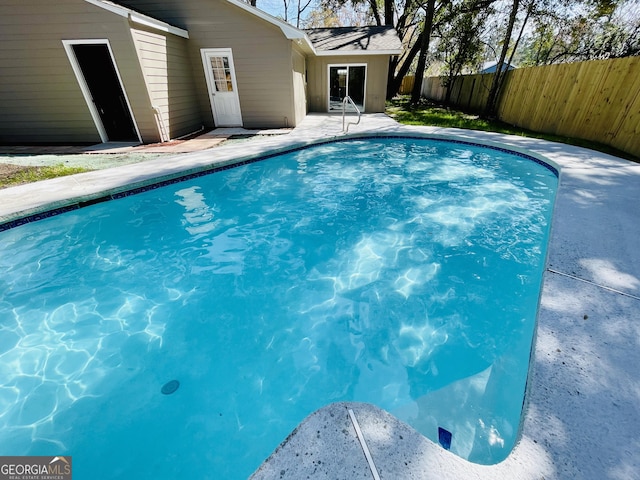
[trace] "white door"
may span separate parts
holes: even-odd
[[[231,49],[202,49],[201,52],[213,114],[215,125],[219,127],[243,126],[236,80]]]

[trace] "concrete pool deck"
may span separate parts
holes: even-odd
[[[310,415],[254,474],[252,479],[346,479],[373,478],[406,479],[640,479],[640,267],[640,165],[591,150],[546,141],[491,133],[429,127],[403,127],[384,115],[364,115],[360,124],[349,128],[349,135],[403,135],[434,136],[502,146],[544,157],[560,168],[561,173],[555,208],[521,435],[516,447],[506,460],[494,466],[474,465],[441,448],[395,418],[372,405],[347,403],[332,404]],[[311,115],[290,133],[196,152],[0,190],[0,224],[13,221],[23,216],[93,199],[157,181],[234,162],[238,157],[252,158],[333,137],[343,137],[341,116]],[[355,428],[348,410],[353,410],[361,435]],[[365,457],[361,438],[371,455]]]

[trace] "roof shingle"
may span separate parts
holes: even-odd
[[[318,53],[326,52],[336,53],[340,52],[347,53],[374,53],[379,52],[400,54],[402,45],[395,29],[390,26],[369,26],[367,27],[349,27],[308,29],[304,30],[314,47]]]

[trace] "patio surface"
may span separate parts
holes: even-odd
[[[544,157],[561,169],[545,273],[521,437],[509,458],[495,466],[483,466],[469,463],[428,440],[403,423],[371,404],[331,404],[307,417],[253,476],[254,480],[287,478],[342,479],[640,479],[640,282],[640,165],[587,149],[533,139],[491,133],[442,128],[401,126],[383,114],[364,115],[359,125],[350,127],[350,135],[409,135],[449,138],[502,146]],[[86,173],[0,190],[0,224],[56,207],[89,200],[156,181],[235,162],[237,158],[257,158],[265,154],[342,135],[342,116],[310,115],[290,133],[93,172]],[[361,434],[356,430],[348,409],[352,410]]]
[[[173,140],[168,142],[143,145],[133,142],[109,142],[87,146],[26,146],[0,145],[0,154],[18,154],[22,155],[37,154],[55,154],[59,155],[72,154],[118,154],[139,153],[143,154],[152,153],[186,153],[204,150],[217,146],[233,136],[256,135],[278,135],[292,132],[292,128],[274,129],[263,129],[253,130],[241,128],[217,128],[211,131],[198,135],[193,138]]]

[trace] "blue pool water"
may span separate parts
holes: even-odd
[[[331,402],[366,401],[388,410],[438,443],[438,431],[450,432],[451,451],[474,462],[490,464],[505,459],[517,438],[557,177],[553,171],[527,158],[484,147],[430,140],[389,138],[344,141],[311,147],[16,227],[0,235],[0,455],[72,455],[77,478],[247,478],[306,415]]]

